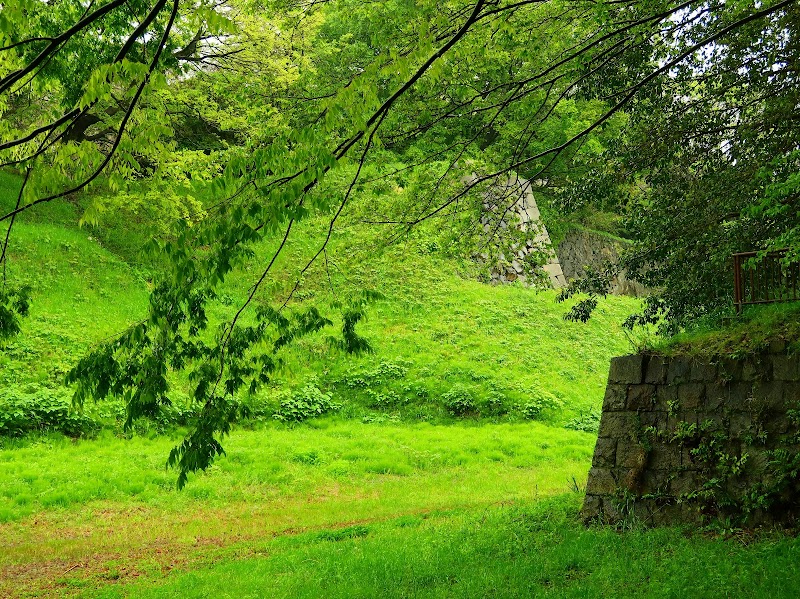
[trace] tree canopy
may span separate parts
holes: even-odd
[[[439,218],[464,246],[477,246],[501,232],[475,227],[487,186],[514,173],[534,181],[536,196],[565,213],[598,207],[624,215],[632,246],[622,265],[655,290],[644,319],[665,318],[673,327],[728,305],[726,263],[733,250],[790,247],[790,259],[800,252],[797,113],[798,13],[796,0],[769,2],[529,0],[393,0],[377,3],[354,0],[110,0],[102,2],[7,0],[0,14],[0,165],[20,171],[24,182],[14,207],[0,217],[7,229],[0,261],[5,266],[16,215],[87,191],[92,195],[83,220],[94,223],[109,209],[149,210],[160,231],[148,250],[162,257],[163,268],[154,276],[148,316],[83,359],[67,377],[77,386],[76,402],[113,395],[126,397],[130,422],[168,402],[170,370],[188,371],[202,416],[169,461],[180,468],[180,483],[223,451],[217,436],[228,431],[236,408],[235,395],[268,381],[282,347],[331,323],[316,307],[293,313],[257,300],[295,226],[311,214],[329,214],[328,236],[300,269],[301,275],[318,259],[370,167],[396,155],[415,179],[407,202],[375,206],[368,219],[396,239],[423,222]],[[233,269],[251,256],[254,242],[276,238],[276,251],[254,277],[250,297],[218,331],[208,331],[207,307]],[[4,277],[0,298],[0,338],[17,332],[28,303],[27,290]],[[366,292],[346,301],[338,347],[355,353],[369,348],[355,329],[372,294]],[[585,289],[602,294],[603,280]]]

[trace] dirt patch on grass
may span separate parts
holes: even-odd
[[[355,489],[343,489],[337,485],[336,489],[320,489],[309,502],[309,496],[260,504],[237,503],[215,508],[198,506],[189,513],[139,506],[134,507],[105,504],[86,507],[79,512],[48,513],[19,522],[0,526],[0,535],[5,541],[0,563],[0,597],[19,597],[49,595],[70,596],[108,585],[129,583],[140,578],[156,580],[175,570],[183,571],[212,564],[221,559],[239,559],[266,552],[263,543],[277,537],[367,524],[403,516],[423,514],[439,510],[439,507],[410,509],[402,505],[375,509],[378,499]]]

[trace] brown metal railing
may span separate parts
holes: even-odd
[[[747,305],[764,304],[800,300],[800,263],[785,264],[784,260],[787,254],[787,250],[779,250],[767,254],[758,261],[745,268],[745,263],[749,260],[758,256],[758,252],[747,252],[734,254],[735,304],[737,313],[741,313],[743,306]]]

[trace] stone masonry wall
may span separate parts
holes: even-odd
[[[561,265],[564,277],[567,281],[585,278],[587,266],[600,271],[607,262],[616,264],[624,247],[624,242],[595,232],[576,228],[568,231],[555,250]],[[615,295],[627,295],[637,297],[645,295],[646,290],[641,284],[627,278],[627,274],[623,271],[614,276],[611,282],[610,292]]]
[[[748,526],[777,523],[795,525],[800,515],[800,412],[800,356],[788,354],[784,343],[774,343],[768,352],[741,359],[698,360],[693,358],[632,355],[612,360],[599,431],[582,514],[585,520],[615,522],[631,517],[650,525],[709,521],[715,518],[730,519]]]

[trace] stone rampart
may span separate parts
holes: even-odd
[[[610,523],[630,518],[653,525],[709,521],[716,518],[749,526],[765,524],[796,524],[800,511],[800,355],[789,355],[783,343],[774,344],[769,352],[740,359],[701,360],[694,358],[636,354],[612,360],[599,431],[582,514],[586,520],[600,519]]]

